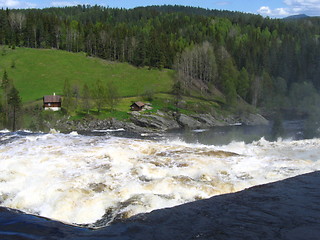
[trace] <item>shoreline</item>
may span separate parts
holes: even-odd
[[[54,122],[45,121],[45,126],[49,129],[55,129],[62,132],[83,131],[101,131],[105,130],[114,131],[121,129],[128,132],[137,133],[154,133],[165,132],[177,129],[192,129],[192,130],[216,127],[241,125],[254,126],[264,126],[269,124],[269,121],[260,114],[252,114],[252,113],[242,116],[231,115],[218,117],[210,114],[199,114],[189,115],[173,112],[166,113],[158,111],[156,114],[146,114],[138,112],[131,112],[129,121],[121,121],[114,118],[101,120],[97,119],[88,119],[78,120],[60,119]]]

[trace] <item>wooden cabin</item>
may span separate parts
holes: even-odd
[[[61,110],[61,104],[62,100],[61,96],[57,95],[53,94],[55,95],[47,95],[43,97],[43,106],[44,110],[50,110],[57,111]]]
[[[145,103],[138,101],[139,102],[134,102],[130,107],[132,112],[133,111],[139,111],[143,110],[143,109],[145,105]]]

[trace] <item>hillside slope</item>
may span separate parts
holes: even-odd
[[[151,89],[155,92],[167,92],[171,90],[173,78],[173,71],[165,69],[161,71],[145,68],[137,68],[125,63],[119,63],[102,60],[98,58],[86,57],[85,53],[72,53],[64,51],[49,49],[41,49],[19,48],[12,50],[3,46],[1,48],[2,53],[0,57],[0,71],[1,79],[5,69],[8,72],[9,78],[13,80],[15,85],[19,91],[24,103],[34,101],[54,92],[62,95],[64,83],[67,79],[73,85],[78,85],[80,90],[86,82],[90,88],[98,79],[104,82],[114,82],[118,89],[121,97],[141,95],[147,90]]]

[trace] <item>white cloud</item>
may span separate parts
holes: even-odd
[[[286,6],[287,7],[281,8],[271,9],[270,7],[266,6],[262,6],[257,12],[262,15],[264,16],[277,17],[283,17],[291,15],[302,14],[306,14],[312,16],[320,16],[320,0],[285,0],[283,1]]]
[[[12,0],[0,0],[0,7],[9,8],[34,8],[38,5],[31,3],[22,1]]]
[[[304,13],[310,15],[315,15],[319,16],[320,14],[320,0],[284,0],[284,2],[291,10],[292,8],[292,12],[297,14],[298,13]]]
[[[282,8],[270,9],[270,7],[266,6],[262,6],[258,11],[258,13],[264,16],[275,17],[284,17],[290,15],[290,14],[286,8]]]
[[[17,7],[20,3],[19,1],[11,0],[0,0],[0,6],[3,7],[9,7],[7,8]]]
[[[258,11],[259,14],[264,15],[270,15],[272,13],[271,9],[267,6],[262,6]]]
[[[60,7],[71,6],[75,6],[79,5],[79,3],[74,1],[72,2],[62,1],[58,1],[60,2],[51,2],[51,6],[56,7]]]

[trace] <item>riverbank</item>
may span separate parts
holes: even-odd
[[[216,116],[211,114],[196,114],[190,115],[174,112],[166,112],[158,111],[155,113],[130,112],[130,117],[127,121],[122,121],[112,118],[101,120],[90,117],[79,120],[71,120],[65,117],[55,121],[46,121],[45,126],[50,129],[54,128],[54,129],[65,132],[72,131],[88,131],[97,130],[114,129],[112,130],[121,129],[130,132],[163,132],[175,129],[198,129],[209,128],[217,126],[246,125],[254,126],[259,125],[268,125],[269,121],[260,114],[249,113],[245,115],[232,115],[234,114]]]

